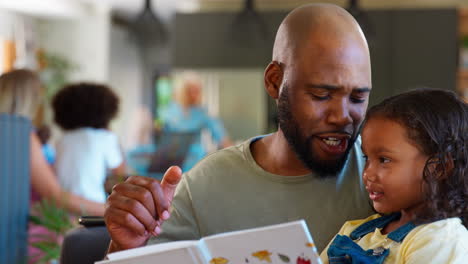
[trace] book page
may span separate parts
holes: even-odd
[[[198,241],[181,241],[177,242],[173,242],[151,245],[109,254],[108,257],[109,260],[98,262],[95,264],[132,264],[136,263],[141,264],[176,263],[199,264],[203,264],[207,263],[203,252],[198,249]]]
[[[220,234],[208,237],[201,240],[200,247],[206,247],[212,257],[209,264],[239,264],[243,263],[254,264],[283,264],[287,263],[296,264],[321,264],[319,256],[304,220],[266,227]]]

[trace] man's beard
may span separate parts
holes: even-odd
[[[314,136],[307,137],[301,132],[300,125],[294,117],[292,112],[288,94],[288,87],[284,85],[278,101],[278,118],[279,126],[283,133],[289,145],[304,165],[321,178],[334,177],[341,172],[345,165],[351,149],[354,144],[356,137],[349,139],[347,148],[342,157],[337,160],[321,160],[314,152],[311,144]]]

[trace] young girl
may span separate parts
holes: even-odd
[[[366,162],[363,178],[367,191],[375,209],[379,213],[366,219],[346,222],[334,239],[322,253],[321,257],[324,263],[438,263],[468,263],[468,190],[468,106],[451,92],[441,90],[421,89],[394,96],[371,108],[367,113],[361,136],[363,141],[362,147]]]
[[[104,184],[109,171],[114,175],[123,175],[125,171],[123,159],[117,136],[108,130],[109,123],[117,115],[119,99],[111,89],[103,85],[87,83],[79,83],[66,86],[55,95],[52,102],[55,122],[65,131],[57,146],[57,157],[55,167],[61,186],[73,193],[95,202],[105,203],[106,195]]]

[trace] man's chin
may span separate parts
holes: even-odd
[[[319,159],[319,158],[307,161],[305,165],[316,174],[321,178],[328,178],[337,176],[343,170],[347,160],[347,154],[344,154],[340,156],[342,157],[331,159]]]

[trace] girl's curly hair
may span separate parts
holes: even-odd
[[[71,130],[84,127],[101,128],[108,128],[109,123],[117,115],[119,104],[119,98],[109,87],[100,84],[86,83],[79,83],[66,86],[56,93],[52,100],[52,106],[54,113],[54,120],[63,130]]]
[[[365,121],[377,117],[385,118],[397,122],[406,128],[408,138],[414,142],[422,152],[429,156],[423,171],[424,183],[422,189],[425,194],[425,203],[423,208],[417,215],[416,222],[425,223],[452,217],[459,217],[467,228],[468,226],[468,114],[468,105],[459,98],[455,93],[444,90],[423,88],[410,91],[387,99],[369,109],[366,115]]]

